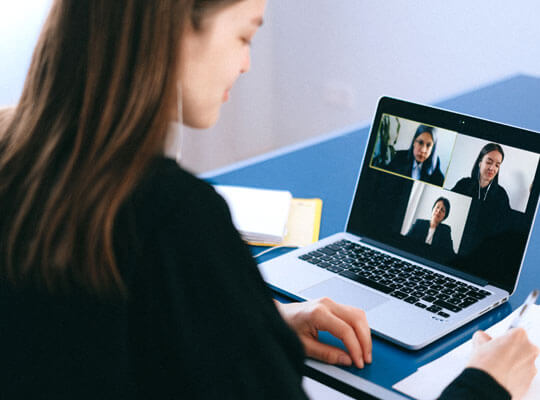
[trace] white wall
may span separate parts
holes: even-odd
[[[231,94],[231,100],[223,109],[222,118],[216,127],[202,134],[188,130],[185,140],[184,164],[196,171],[204,171],[311,137],[370,120],[377,100],[382,95],[390,95],[422,102],[433,102],[517,73],[540,75],[540,2],[536,0],[509,1],[505,0],[457,0],[449,1],[407,0],[368,1],[364,0],[272,0],[268,2],[264,25],[254,40],[252,71],[242,78]],[[13,103],[18,96],[27,67],[32,45],[51,0],[0,0],[0,104]]]
[[[409,0],[391,0],[372,2],[364,0],[297,0],[271,2],[276,11],[275,29],[276,77],[275,110],[279,116],[275,128],[276,132],[286,132],[298,139],[371,119],[377,99],[383,94],[425,102],[435,101],[517,72],[540,73],[540,25],[538,21],[540,2],[532,0],[514,2],[485,0],[474,1],[456,0],[450,2]]]
[[[50,7],[52,0],[0,0],[0,106],[15,104],[20,96],[34,46],[46,15]]]

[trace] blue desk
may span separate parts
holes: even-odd
[[[323,209],[320,234],[321,238],[343,230],[347,216],[370,127],[364,126],[353,130],[332,135],[262,157],[251,162],[240,164],[206,177],[215,183],[290,190],[295,197],[303,198],[318,197],[323,199]],[[530,240],[518,288],[508,302],[420,351],[407,351],[376,337],[372,338],[374,363],[364,369],[329,367],[315,363],[309,363],[311,373],[316,378],[356,396],[361,393],[348,386],[353,385],[367,392],[375,393],[379,396],[401,398],[391,389],[392,385],[412,373],[420,366],[435,359],[468,339],[476,329],[485,329],[503,318],[520,305],[533,287],[540,286],[540,266],[536,264],[540,256],[540,223],[537,219]],[[526,76],[516,76],[435,104],[439,107],[533,130],[540,131],[540,79]],[[324,341],[340,345],[341,343],[329,335],[321,335]],[[268,254],[266,259],[280,255],[280,249]],[[319,370],[326,374],[324,380]],[[337,382],[347,382],[346,386]]]

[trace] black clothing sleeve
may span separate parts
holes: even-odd
[[[503,387],[488,374],[483,371],[473,368],[467,368],[445,389],[438,400],[510,400],[511,396]]]
[[[159,166],[137,191],[132,202],[126,208],[122,224],[135,223],[138,257],[132,258],[127,275],[132,295],[130,318],[131,345],[141,398],[239,399],[306,399],[301,384],[304,354],[298,338],[283,321],[248,249],[235,229],[225,202],[209,185],[182,170],[172,160],[159,160]],[[132,239],[123,253],[129,255]],[[119,225],[117,232],[123,231]]]

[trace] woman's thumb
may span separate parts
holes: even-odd
[[[474,346],[478,346],[483,344],[491,340],[491,338],[488,334],[483,331],[479,330],[480,331],[476,331],[473,336],[473,344]]]

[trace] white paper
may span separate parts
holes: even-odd
[[[463,370],[467,364],[472,351],[472,340],[469,340],[448,353],[432,362],[421,367],[416,372],[394,385],[393,388],[419,400],[432,400],[438,398],[444,388],[454,380]],[[539,347],[540,345],[540,305],[533,305],[525,315],[520,324],[527,332],[530,340]],[[486,330],[486,333],[493,337],[499,336],[505,333],[520,309],[520,307],[503,320]],[[523,400],[534,400],[540,399],[540,374],[537,374],[533,380],[528,392]],[[536,361],[536,367],[540,370],[540,357]]]
[[[215,185],[214,187],[219,194],[225,199],[230,209],[234,225],[246,241],[254,242],[277,243],[281,242],[286,232],[286,226],[289,214],[292,196],[289,191],[260,189],[234,186]]]

